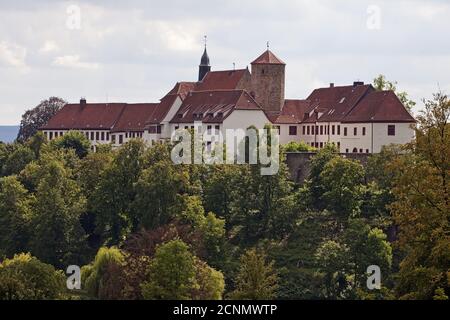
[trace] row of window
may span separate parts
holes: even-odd
[[[212,134],[212,125],[207,125],[207,134]],[[215,134],[219,134],[220,130],[220,125],[215,125]],[[195,126],[185,126],[184,129],[187,130],[191,129],[195,129]],[[175,130],[178,130],[180,128],[179,126],[175,126]],[[200,125],[198,128],[199,132],[201,129]]]
[[[341,125],[331,125],[326,126],[322,125],[318,126],[319,125],[314,125],[310,126],[302,126],[302,135],[329,135],[331,131],[331,135],[341,135]],[[395,125],[388,125],[388,136],[396,136],[396,130]],[[297,126],[289,126],[289,136],[297,136]],[[353,135],[358,137],[358,126],[353,129]],[[361,132],[362,136],[366,136],[366,127],[362,127]],[[348,128],[345,126],[343,131],[344,136],[348,136]]]

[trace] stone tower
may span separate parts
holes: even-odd
[[[279,112],[282,108],[284,104],[285,94],[285,68],[286,64],[278,58],[268,49],[268,50],[251,63],[252,67],[252,94],[257,102],[260,104],[263,109],[269,112]]]
[[[206,74],[211,71],[210,60],[207,52],[206,43],[205,46],[204,52],[202,56],[199,68],[199,77],[198,81],[202,81]]]

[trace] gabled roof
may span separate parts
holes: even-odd
[[[309,114],[309,118],[304,119],[305,123],[314,122],[339,122],[369,93],[376,90],[370,85],[351,85],[349,86],[340,86],[316,89],[311,94],[307,99],[310,101],[310,107],[304,112]]]
[[[266,51],[254,61],[251,63],[252,65],[257,64],[278,64],[285,65],[285,63],[269,50]]]
[[[123,111],[118,120],[111,131],[114,132],[139,131],[143,131],[146,123],[146,119],[147,119],[158,110],[160,104],[156,103],[142,103],[140,104],[129,104],[125,105]]]
[[[167,95],[178,95],[182,98],[180,99],[184,99],[188,93],[194,90],[197,84],[197,82],[178,82],[173,88]]]
[[[342,122],[400,122],[413,123],[415,120],[406,109],[393,91],[380,91],[369,93],[343,120]]]
[[[207,123],[221,123],[230,115],[233,110],[262,110],[253,98],[244,90],[216,90],[214,91],[200,91],[190,93],[183,102],[179,110],[171,121],[171,123],[192,123],[196,121],[201,121]]]
[[[124,109],[127,104],[121,103],[95,103],[91,104],[87,104],[83,106],[79,104],[66,104],[56,115],[52,117],[46,125],[40,129],[57,130],[61,129],[66,130],[108,130],[112,128],[118,120]]]
[[[173,105],[175,101],[179,96],[180,95],[170,94],[172,95],[167,95],[163,98],[161,100],[159,104],[155,107],[153,112],[146,118],[146,125],[151,125],[160,124],[164,119],[170,110],[170,109]]]
[[[310,104],[310,100],[292,100],[286,99],[283,107],[280,114],[271,122],[278,124],[298,124],[303,120],[305,112],[308,110]]]
[[[208,72],[202,81],[197,83],[195,87],[195,91],[220,90],[232,90],[236,89],[239,83],[246,73],[250,74],[247,69],[242,69],[238,70],[232,70],[216,71],[212,71]]]

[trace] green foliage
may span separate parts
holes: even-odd
[[[240,269],[235,281],[236,289],[231,294],[231,299],[258,300],[269,300],[274,298],[277,288],[278,276],[274,268],[274,261],[267,263],[267,256],[263,253],[258,253],[254,248],[245,252],[245,254],[241,256]]]
[[[90,142],[83,133],[76,131],[71,131],[56,139],[51,141],[51,144],[57,148],[71,149],[75,150],[75,152],[79,158],[84,158],[88,153],[90,149],[91,144]]]
[[[397,279],[396,292],[400,299],[431,299],[450,295],[450,286],[448,280],[450,257],[449,214],[450,210],[449,179],[450,155],[450,127],[448,123],[450,116],[450,101],[446,95],[438,92],[431,101],[425,101],[425,109],[418,118],[418,125],[416,142],[407,147],[404,154],[398,157],[389,165],[389,169],[396,174],[393,181],[393,192],[395,200],[390,207],[399,229],[398,245],[404,257],[400,264],[400,268]]]
[[[0,265],[0,300],[46,300],[63,299],[65,291],[65,278],[62,272],[56,271],[54,267],[50,265],[42,263],[37,259],[29,254],[19,254],[10,259],[4,260]]]
[[[28,146],[16,143],[17,144],[10,145],[6,147],[7,151],[7,156],[3,161],[1,173],[2,176],[6,176],[18,174],[31,162],[35,159],[35,155],[33,151]]]
[[[148,275],[148,280],[142,284],[142,293],[144,298],[150,300],[158,299],[167,300],[184,300],[196,298],[211,299],[220,299],[224,289],[224,284],[223,275],[219,272],[198,261],[196,257],[190,253],[188,245],[182,241],[175,239],[157,247],[155,255],[150,264]]]
[[[142,171],[142,167],[144,148],[143,142],[139,140],[131,140],[130,142],[121,147],[115,156],[111,164],[102,173],[100,181],[91,197],[89,199],[89,207],[95,215],[97,231],[102,237],[104,243],[115,245],[125,238],[130,231],[132,223],[130,215],[130,206],[136,196],[136,184]]]
[[[23,114],[17,139],[20,142],[24,142],[26,141],[37,133],[39,128],[44,126],[66,103],[63,99],[56,97],[50,97],[49,99],[41,101],[39,105],[32,109],[27,111]]]
[[[5,256],[10,257],[16,253],[24,251],[28,243],[28,237],[29,225],[31,217],[31,204],[32,200],[27,191],[14,175],[9,177],[0,178],[0,257]]]
[[[364,176],[364,170],[361,164],[355,161],[346,159],[339,157],[337,157],[327,162],[320,175],[321,189],[324,192],[320,198],[323,202],[326,208],[335,212],[344,217],[351,216],[359,212],[360,198],[360,190],[359,186],[362,184]]]
[[[72,179],[70,169],[65,168],[64,164],[56,159],[41,164],[39,168],[39,181],[37,184],[35,195],[35,200],[32,205],[32,216],[30,224],[33,231],[31,236],[30,247],[32,253],[40,259],[46,262],[59,267],[75,264],[80,264],[86,259],[85,255],[86,245],[85,241],[86,237],[79,220],[81,215],[84,211],[86,202],[77,183]]]
[[[99,249],[99,250],[92,265],[85,266],[82,270],[82,284],[90,296],[100,299],[121,299],[121,289],[122,291],[120,280],[118,277],[111,277],[111,273],[113,273],[114,267],[120,267],[124,264],[125,258],[122,252],[118,249],[114,247],[108,248],[104,247]],[[116,286],[116,290],[111,290],[111,286]]]
[[[282,148],[284,152],[313,152],[318,150],[310,146],[304,142],[300,142],[292,141],[287,144],[283,145]]]

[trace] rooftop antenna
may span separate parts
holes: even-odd
[[[271,42],[267,41],[267,51],[269,51],[270,47],[270,43]]]
[[[236,64],[233,62],[233,71],[235,71]]]

